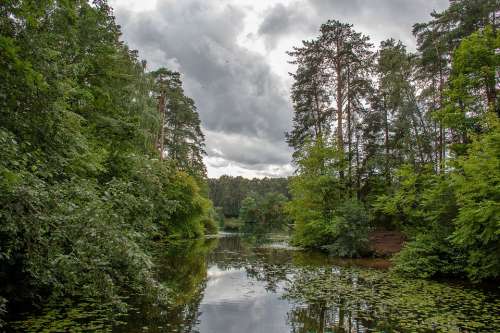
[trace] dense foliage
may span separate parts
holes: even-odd
[[[417,39],[417,53],[409,53],[403,43],[389,38],[374,53],[368,37],[354,31],[353,26],[331,20],[322,25],[319,36],[290,52],[297,69],[293,76],[292,98],[295,112],[293,129],[286,138],[293,149],[298,174],[291,180],[292,201],[288,205],[288,210],[295,222],[294,242],[302,246],[328,249],[337,254],[346,256],[361,255],[366,248],[367,234],[371,228],[395,228],[404,232],[408,240],[406,247],[395,259],[395,269],[401,273],[425,277],[440,275],[466,276],[473,281],[498,278],[500,274],[500,190],[498,176],[500,172],[499,132],[500,98],[498,93],[500,58],[500,37],[498,33],[498,6],[494,0],[477,1],[451,0],[449,8],[440,13],[433,12],[431,22],[415,24],[413,31]]]
[[[270,192],[263,195],[258,195],[252,191],[242,202],[239,217],[240,220],[245,224],[244,231],[255,232],[261,232],[283,231],[287,230],[289,220],[285,211],[285,203],[287,202],[287,198],[282,194],[274,192]]]
[[[346,186],[340,181],[338,159],[339,154],[337,149],[320,141],[304,144],[304,150],[297,160],[299,176],[293,178],[290,185],[293,200],[287,204],[287,210],[295,223],[293,242],[297,245],[305,247],[320,248],[327,250],[333,254],[343,256],[358,256],[366,253],[369,229],[367,212],[362,203],[346,195]]]
[[[226,217],[238,217],[241,209],[243,200],[249,195],[253,193],[259,196],[263,196],[272,192],[281,194],[286,197],[289,198],[288,187],[288,180],[285,178],[261,178],[247,179],[240,176],[236,177],[228,176],[221,176],[220,178],[208,180],[209,190],[209,197],[213,202],[214,206],[220,208],[222,214]]]
[[[7,311],[30,304],[39,305],[46,301],[56,302],[64,297],[107,302],[122,309],[124,291],[153,292],[161,301],[165,290],[155,279],[148,241],[157,238],[188,238],[202,235],[205,227],[212,227],[214,222],[210,220],[211,202],[204,196],[203,138],[193,101],[183,95],[179,75],[165,70],[169,77],[160,82],[157,73],[146,73],[145,64],[120,39],[120,31],[106,1],[3,1],[0,5],[0,317]],[[168,109],[158,107],[156,96],[167,95]],[[164,149],[162,161],[155,146],[160,140]],[[160,136],[162,126],[167,129],[169,135]],[[166,79],[174,83],[165,87],[160,86]]]

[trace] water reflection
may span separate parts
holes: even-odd
[[[196,332],[194,328],[198,322],[200,304],[207,284],[208,255],[217,247],[218,239],[208,239],[206,240],[182,241],[164,246],[159,246],[156,250],[157,266],[159,267],[158,279],[171,290],[168,299],[168,304],[163,304],[146,295],[132,299],[131,302],[134,309],[126,319],[126,323],[115,328],[115,332],[138,332],[142,331],[155,332]]]
[[[245,237],[227,236],[220,238],[180,243],[158,249],[159,279],[172,290],[168,306],[161,306],[146,296],[133,300],[136,310],[126,319],[127,323],[116,328],[115,332],[184,332],[217,333],[292,332],[296,333],[357,332],[425,332],[429,331],[452,332],[496,332],[500,326],[500,320],[496,314],[499,307],[497,290],[488,294],[480,290],[433,282],[405,280],[393,277],[384,270],[388,262],[381,260],[337,260],[318,253],[306,253],[288,248],[282,238],[257,236]]]
[[[232,269],[222,270],[216,266],[209,269],[210,275],[214,274],[209,279],[206,292],[201,304],[201,309],[200,323],[197,328],[201,332],[288,332],[287,326],[283,319],[289,310],[288,302],[279,298],[276,293],[268,292],[264,281],[255,280],[248,276],[245,269]]]

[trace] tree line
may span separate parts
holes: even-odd
[[[240,176],[236,177],[224,175],[216,179],[209,179],[209,197],[212,201],[215,208],[217,217],[221,228],[228,231],[241,231],[251,233],[265,233],[275,231],[281,231],[285,230],[290,222],[284,209],[285,203],[289,200],[290,196],[288,189],[288,178],[259,178],[248,179]]]
[[[288,182],[287,178],[257,178],[249,179],[239,176],[235,177],[226,175],[220,177],[208,179],[209,191],[209,196],[216,208],[219,208],[224,217],[238,217],[242,206],[242,202],[249,196],[263,196],[269,193],[275,193],[280,194],[289,199],[288,186]]]
[[[205,168],[203,164],[204,140],[194,102],[184,94],[180,74],[163,68],[149,73],[143,60],[120,39],[121,33],[106,0],[46,1],[14,0],[1,2],[0,7],[0,328],[5,314],[15,315],[22,311],[49,303],[56,304],[63,299],[110,305],[117,314],[126,310],[125,295],[130,292],[154,294],[157,300],[163,300],[167,290],[157,282],[149,244],[153,240],[197,237],[215,229],[213,208],[209,199]]]
[[[412,31],[417,41],[417,52],[410,52],[402,42],[390,39],[384,41],[375,49],[368,36],[357,32],[351,24],[330,20],[322,25],[316,38],[305,41],[288,53],[296,67],[291,94],[294,110],[293,128],[287,135],[287,141],[294,150],[293,156],[298,172],[290,181],[291,200],[287,210],[295,222],[294,242],[301,246],[326,249],[337,255],[362,255],[367,249],[367,233],[375,227],[396,228],[406,233],[408,241],[404,249],[395,259],[395,269],[405,274],[427,277],[441,275],[465,276],[474,281],[498,277],[500,273],[500,190],[499,186],[500,164],[500,103],[499,98],[500,38],[497,32],[499,17],[497,0],[451,0],[448,8],[442,12],[432,12],[430,22],[414,24]]]

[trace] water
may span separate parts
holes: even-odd
[[[390,275],[387,270],[388,262],[383,260],[340,260],[331,258],[319,253],[306,253],[287,246],[286,240],[279,238],[268,240],[254,237],[248,238],[236,235],[224,235],[221,237],[202,241],[184,242],[171,246],[159,255],[160,279],[173,290],[168,306],[161,306],[139,298],[131,300],[136,309],[125,320],[125,324],[114,327],[114,332],[127,333],[133,332],[268,333],[302,332],[306,333],[323,332],[500,332],[500,304],[497,291],[475,289],[459,284],[455,284],[403,279]]]
[[[130,295],[127,301],[132,307],[127,316],[113,319],[114,308],[94,302],[56,304],[39,314],[31,316],[19,324],[19,332],[98,332],[133,333],[142,332],[191,333],[286,333],[410,332],[500,332],[500,300],[498,287],[483,289],[458,283],[405,279],[395,276],[388,270],[389,262],[381,259],[344,260],[329,257],[323,254],[306,252],[290,247],[284,237],[262,237],[225,234],[214,238],[158,246],[156,253],[159,281],[168,288],[167,299],[150,295]]]

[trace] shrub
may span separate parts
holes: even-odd
[[[402,251],[392,259],[394,264],[393,270],[402,275],[411,277],[428,278],[443,275],[453,275],[458,276],[463,272],[463,268],[465,256],[460,250],[453,246],[447,239],[447,232],[440,232],[432,231],[426,234],[420,234],[412,241],[406,244]]]
[[[342,203],[337,209],[334,216],[327,227],[332,238],[332,242],[321,247],[334,255],[344,257],[358,257],[368,253],[368,236],[370,229],[368,214],[362,203],[355,199],[351,199]]]

